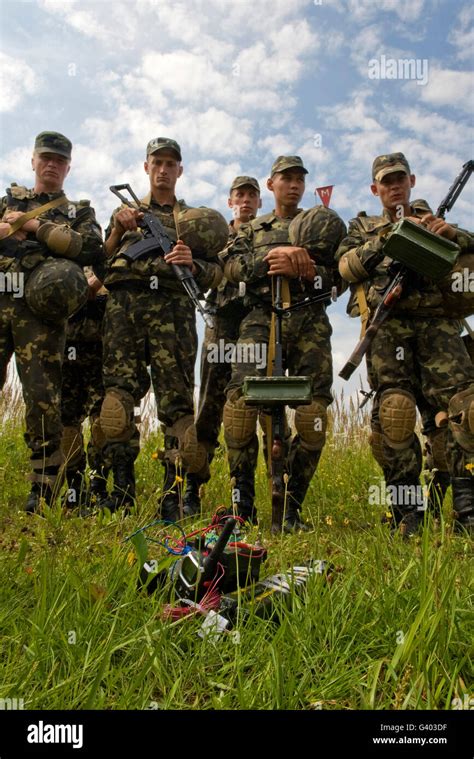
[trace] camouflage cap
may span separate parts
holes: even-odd
[[[181,153],[181,149],[179,145],[176,141],[169,138],[162,137],[158,137],[153,139],[148,142],[146,154],[147,156],[154,153],[164,149],[172,151],[177,154],[178,160],[181,161],[182,159]]]
[[[62,156],[71,159],[72,144],[70,140],[60,133],[45,131],[37,135],[34,146],[34,151],[39,154],[44,153],[54,153]]]
[[[260,194],[260,187],[257,179],[253,177],[249,176],[237,176],[233,181],[230,190],[230,194],[234,190],[244,186],[250,186],[257,190]]]
[[[305,174],[309,173],[304,166],[302,160],[299,156],[279,156],[274,162],[271,169],[271,177],[276,173],[285,171],[285,170],[293,168],[297,168],[302,169]]]
[[[390,173],[392,173],[400,171],[410,175],[410,167],[403,153],[397,152],[398,153],[387,154],[376,157],[373,163],[372,170],[372,178],[376,181],[381,181],[382,178]]]

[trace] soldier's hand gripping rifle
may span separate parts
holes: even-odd
[[[374,312],[364,336],[359,342],[348,360],[339,373],[343,379],[348,380],[359,365],[370,346],[378,330],[401,297],[404,289],[411,275],[409,265],[399,266],[394,277],[388,286],[379,305]],[[447,194],[437,209],[436,216],[443,219],[446,212],[450,211],[463,189],[474,169],[474,161],[470,160],[464,164],[461,171],[454,181]],[[426,236],[439,237],[424,230]],[[404,225],[410,225],[409,221],[404,221]],[[398,227],[402,222],[397,223]]]
[[[175,243],[171,239],[161,221],[154,215],[141,205],[140,201],[131,188],[129,184],[111,185],[110,190],[117,196],[124,205],[143,213],[142,218],[137,223],[144,233],[144,239],[133,244],[120,254],[131,260],[135,260],[160,250],[164,256],[171,251]],[[212,326],[212,322],[201,303],[202,293],[189,267],[177,264],[170,264],[176,276],[182,284],[188,295],[208,326]],[[120,192],[126,190],[133,199],[134,203]]]

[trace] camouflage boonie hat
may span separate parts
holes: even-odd
[[[49,258],[37,266],[29,277],[25,287],[25,298],[28,306],[35,315],[44,321],[56,324],[61,321],[67,319],[86,303],[88,294],[88,283],[81,267],[77,264],[66,259],[56,258]]]
[[[71,141],[63,135],[59,133],[46,131],[41,133],[35,138],[34,151],[39,154],[46,153],[56,153],[71,160],[72,145]]]
[[[376,181],[381,181],[382,178],[390,173],[392,173],[400,171],[410,175],[410,168],[408,162],[403,153],[399,152],[397,153],[387,154],[376,157],[373,163],[372,170],[372,178]]]
[[[247,176],[237,176],[233,181],[230,190],[230,194],[234,190],[244,186],[250,186],[257,190],[260,194],[260,187],[257,179],[253,177]]]
[[[325,253],[329,257],[328,261],[330,262],[335,249],[339,244],[346,233],[346,228],[344,223],[337,213],[323,206],[317,206],[301,212],[291,221],[288,230],[290,244],[300,247],[304,247],[315,261],[323,262]]]
[[[285,171],[285,170],[293,168],[297,168],[302,169],[305,174],[309,172],[304,166],[302,160],[299,156],[279,156],[274,162],[271,169],[271,177],[276,173]]]
[[[204,207],[185,209],[178,214],[179,236],[191,249],[193,253],[199,254],[203,257],[215,257],[227,244],[229,233],[229,228],[226,220],[220,213],[212,209]]]
[[[176,141],[169,138],[162,137],[158,137],[153,139],[148,142],[146,154],[147,156],[164,149],[170,150],[177,154],[179,162],[182,160],[181,149],[179,145]]]

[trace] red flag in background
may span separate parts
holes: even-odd
[[[334,185],[326,186],[316,188],[315,193],[319,195],[321,201],[325,207],[329,207],[329,205]]]

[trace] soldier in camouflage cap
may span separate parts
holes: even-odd
[[[304,194],[306,169],[298,156],[280,156],[273,164],[267,187],[275,196],[275,211],[255,219],[241,228],[222,254],[225,276],[233,283],[244,282],[246,287],[244,303],[248,311],[241,324],[231,379],[227,387],[224,411],[224,427],[231,476],[237,480],[253,466],[252,449],[256,434],[257,409],[244,402],[242,387],[245,376],[265,375],[268,369],[257,360],[257,354],[267,354],[270,332],[272,293],[272,282],[278,274],[287,279],[292,303],[316,294],[332,283],[336,268],[334,254],[346,230],[341,218],[331,210],[323,208],[317,221],[320,250],[315,254],[298,245],[290,245],[289,227],[301,211],[298,204]],[[298,406],[295,413],[296,434],[287,444],[285,467],[289,476],[284,528],[286,532],[308,528],[301,520],[299,512],[319,460],[325,439],[327,405],[331,404],[332,364],[330,340],[331,330],[324,304],[316,303],[293,312],[283,323],[283,337],[286,367],[291,375],[312,377],[312,402],[307,406]]]
[[[408,287],[378,331],[367,354],[369,381],[376,394],[372,412],[371,446],[375,458],[382,468],[391,493],[394,521],[404,536],[414,535],[422,521],[424,504],[420,478],[422,459],[420,444],[414,431],[417,405],[422,411],[431,449],[436,452],[442,468],[445,460],[452,479],[456,526],[471,529],[474,524],[474,479],[472,472],[474,461],[474,370],[459,332],[459,320],[446,317],[442,294],[437,284],[427,277],[413,274]],[[347,311],[352,317],[359,314],[365,300],[372,315],[391,279],[388,267],[393,261],[384,254],[384,237],[398,220],[403,217],[457,243],[463,251],[473,249],[472,235],[434,216],[425,200],[410,201],[410,194],[416,180],[402,152],[377,156],[373,163],[371,192],[381,199],[382,215],[369,216],[363,211],[349,223],[349,234],[340,245],[337,255],[340,273],[353,288]],[[446,451],[444,445],[440,424],[446,425]],[[428,424],[436,415],[439,425]]]
[[[164,467],[163,495],[159,504],[162,518],[173,522],[179,518],[178,467],[182,461],[184,472],[199,473],[207,468],[207,455],[204,446],[198,442],[194,422],[194,369],[197,341],[194,306],[170,265],[179,264],[190,268],[203,291],[216,286],[222,275],[212,235],[199,251],[193,251],[181,236],[180,223],[189,207],[175,196],[175,186],[183,171],[180,146],[172,139],[159,137],[148,143],[145,170],[149,177],[151,191],[141,203],[161,220],[175,246],[164,258],[159,248],[134,261],[123,257],[124,249],[142,238],[137,223],[141,217],[140,211],[122,207],[115,211],[106,234],[106,250],[108,257],[108,272],[104,283],[109,291],[104,324],[104,382],[106,393],[99,420],[106,439],[104,454],[114,467],[114,490],[106,506],[112,510],[133,505],[135,494],[134,462],[139,450],[139,434],[134,418],[134,407],[140,404],[149,363],[160,422],[165,432],[165,451],[161,454]],[[196,216],[196,229],[207,214]]]
[[[196,425],[199,439],[204,443],[208,452],[209,464],[212,460],[218,441],[225,399],[225,389],[231,377],[231,363],[225,360],[225,351],[219,352],[219,346],[232,346],[238,340],[239,326],[244,317],[248,312],[236,286],[224,279],[207,297],[208,311],[213,315],[213,327],[206,326],[201,355],[200,395]],[[261,206],[260,187],[257,179],[250,176],[242,175],[236,177],[231,184],[228,200],[228,207],[232,209],[233,217],[228,227],[229,241],[235,237],[241,225],[249,222],[256,217],[258,210]],[[251,519],[254,495],[254,474],[258,451],[257,439],[253,448],[254,459],[248,472],[241,474],[236,484],[240,497],[240,514]],[[199,487],[206,481],[195,474],[187,476],[184,504],[185,512],[190,515],[198,513],[200,509]]]
[[[23,293],[0,291],[0,382],[4,385],[8,363],[14,351],[26,408],[26,425],[25,440],[31,452],[32,486],[25,508],[30,512],[37,510],[42,499],[51,506],[59,489],[62,460],[60,445],[62,430],[60,408],[61,386],[61,368],[64,350],[67,316],[77,307],[87,285],[81,271],[83,265],[93,265],[99,276],[103,276],[102,262],[103,258],[101,231],[88,200],[69,202],[62,189],[64,180],[69,172],[72,144],[67,138],[57,132],[43,132],[36,137],[32,163],[36,178],[33,190],[12,183],[1,203],[2,221],[10,225],[9,236],[0,242],[0,272],[5,273],[5,282],[17,280],[25,284]],[[63,280],[70,276],[75,283],[70,302],[65,298],[68,283]],[[60,296],[55,300],[54,291],[58,287]]]

